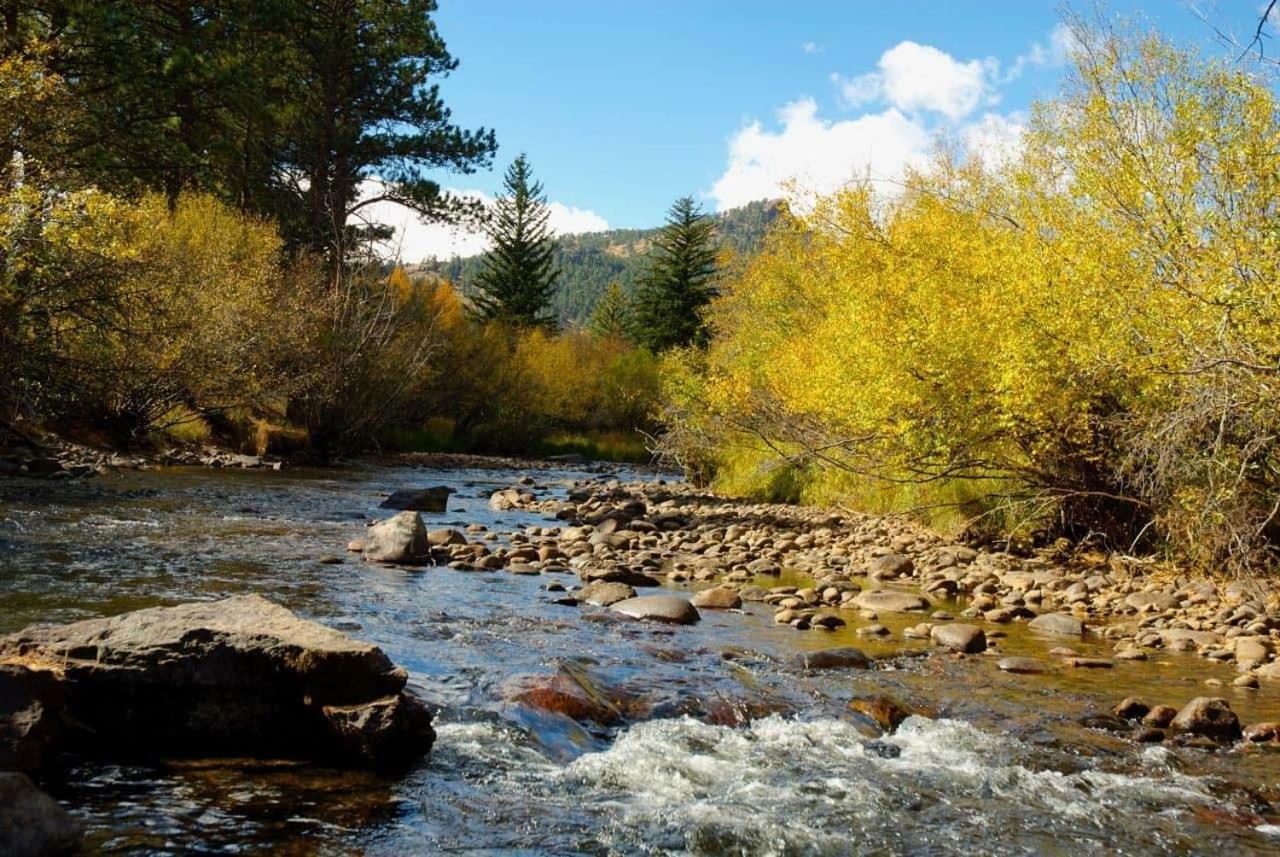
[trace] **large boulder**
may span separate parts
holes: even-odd
[[[403,489],[395,491],[391,494],[380,504],[380,508],[435,513],[442,513],[446,511],[448,499],[453,490],[446,486],[436,486],[419,489]]]
[[[1083,637],[1085,629],[1081,620],[1072,615],[1064,613],[1048,613],[1038,616],[1029,622],[1028,627],[1033,630],[1044,634],[1079,638]]]
[[[8,674],[34,680],[31,689],[53,677],[60,683],[66,709],[66,742],[80,751],[115,757],[162,755],[261,755],[310,759],[354,766],[393,768],[409,765],[429,752],[434,737],[428,708],[404,691],[407,677],[379,648],[300,617],[258,596],[250,595],[209,602],[148,609],[60,626],[34,626],[0,639],[0,663],[25,666],[27,672]]]
[[[697,609],[686,599],[673,595],[651,595],[632,598],[611,604],[611,609],[631,618],[675,624],[692,624],[701,620]]]
[[[25,774],[14,772],[0,772],[0,853],[8,857],[50,857],[78,852],[83,836],[83,826],[46,793],[37,788]]]
[[[1242,731],[1237,715],[1232,711],[1228,702],[1220,698],[1198,697],[1193,699],[1180,709],[1169,725],[1172,729],[1224,740],[1235,740],[1241,737]]]
[[[970,654],[975,654],[985,651],[987,647],[987,641],[984,631],[975,625],[958,623],[937,624],[931,628],[930,635],[935,644],[955,652]]]
[[[496,511],[508,511],[532,504],[536,499],[532,493],[527,491],[522,491],[516,488],[506,488],[493,493],[490,498],[489,503],[490,508]]]
[[[695,607],[707,609],[732,609],[741,608],[742,600],[738,592],[730,588],[722,586],[716,586],[696,592],[690,601]]]
[[[850,647],[840,647],[815,651],[801,652],[792,660],[798,668],[813,670],[844,669],[868,669],[871,665],[869,658],[861,650]]]
[[[366,560],[396,564],[421,564],[430,560],[430,546],[426,529],[420,515],[413,511],[405,511],[369,527],[364,538],[364,556]]]
[[[928,601],[919,595],[893,590],[873,589],[860,592],[853,600],[854,604],[861,608],[877,612],[911,612],[927,610],[930,605]]]
[[[606,606],[635,597],[636,593],[632,587],[623,583],[596,580],[586,584],[578,594],[576,598],[581,602],[602,606]]]

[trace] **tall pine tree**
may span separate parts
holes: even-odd
[[[692,197],[683,197],[675,202],[668,214],[667,221],[655,242],[648,269],[642,279],[636,296],[635,315],[635,334],[638,342],[656,353],[675,347],[706,344],[707,334],[701,315],[702,308],[715,296],[716,252],[713,221],[702,213]]]
[[[601,337],[630,337],[633,319],[631,301],[616,280],[600,295],[595,304],[588,322],[588,329],[593,335]]]
[[[478,292],[473,301],[481,317],[521,326],[555,326],[555,318],[548,310],[560,271],[553,266],[555,240],[548,226],[549,212],[541,183],[535,181],[527,157],[522,153],[508,168],[504,181],[506,194],[497,200],[488,228],[493,246],[476,281]]]

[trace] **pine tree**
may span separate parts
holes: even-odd
[[[636,298],[634,331],[638,342],[656,353],[675,347],[705,344],[707,336],[700,310],[715,296],[716,252],[712,219],[702,213],[691,197],[683,197],[675,202],[668,214],[667,221],[655,242],[648,269],[642,279]]]
[[[520,326],[554,326],[555,320],[548,310],[560,271],[553,267],[555,240],[548,226],[549,212],[541,183],[533,180],[531,167],[526,156],[522,153],[509,167],[503,181],[507,194],[498,199],[487,230],[493,246],[476,281],[479,294],[473,299],[479,315],[488,320],[500,320]]]
[[[588,329],[593,335],[601,337],[630,337],[633,320],[631,300],[616,281],[610,284],[597,300],[593,308],[588,324]]]

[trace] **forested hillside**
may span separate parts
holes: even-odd
[[[554,264],[562,271],[552,305],[561,322],[584,322],[589,315],[597,299],[612,282],[618,282],[630,293],[641,271],[652,240],[659,229],[623,229],[564,236],[559,239]],[[780,210],[777,201],[759,201],[715,216],[716,232],[722,247],[741,252],[754,250]],[[440,274],[458,286],[463,294],[470,295],[486,255],[480,255],[424,265],[415,270]]]

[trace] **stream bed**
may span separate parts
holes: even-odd
[[[706,610],[698,625],[674,628],[627,621],[598,608],[557,605],[546,584],[575,577],[380,567],[348,555],[342,564],[321,564],[362,532],[387,490],[443,484],[456,490],[446,515],[424,515],[430,528],[480,523],[495,531],[557,524],[531,513],[491,511],[486,499],[521,474],[510,470],[435,470],[366,465],[322,471],[225,471],[182,468],[120,473],[81,482],[0,481],[0,631],[252,592],[378,646],[410,672],[410,688],[437,708],[437,742],[429,758],[400,780],[262,759],[173,760],[161,765],[78,764],[46,788],[87,823],[89,853],[132,854],[1029,854],[1280,854],[1280,754],[1252,746],[1216,751],[1138,743],[1078,722],[1129,695],[1176,706],[1197,695],[1226,696],[1244,723],[1280,719],[1280,688],[1232,689],[1233,670],[1190,655],[1162,654],[1148,662],[1040,675],[1004,675],[988,657],[901,656],[874,670],[806,672],[793,663],[800,651],[851,644],[880,657],[929,646],[903,643],[899,631],[920,617],[882,618],[894,633],[889,643],[856,637],[857,619],[838,632],[801,632],[772,623],[772,611],[749,603],[744,614]],[[557,672],[622,690],[638,701],[618,725],[597,727],[503,701],[501,688],[517,676]],[[892,734],[873,739],[849,713],[850,698],[883,693],[919,712]],[[1054,645],[1012,625],[1001,651],[1042,657]],[[565,468],[532,472],[547,494],[597,474]]]

